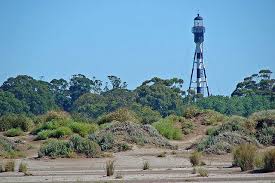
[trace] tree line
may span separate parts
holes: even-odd
[[[161,115],[163,117],[173,114],[181,114],[187,106],[193,105],[203,109],[212,109],[224,114],[231,115],[238,115],[247,116],[256,111],[275,108],[275,102],[274,98],[275,90],[275,81],[271,76],[272,72],[269,70],[261,70],[258,74],[254,74],[249,77],[244,78],[244,80],[236,85],[236,89],[232,92],[231,96],[212,96],[204,98],[191,92],[184,91],[182,85],[184,80],[177,78],[167,79],[163,79],[156,77],[145,81],[139,86],[133,90],[129,90],[126,83],[116,76],[108,76],[108,82],[104,83],[94,77],[89,78],[81,74],[73,75],[69,81],[62,79],[54,79],[49,82],[38,80],[26,75],[20,75],[8,78],[0,87],[0,116],[11,113],[20,114],[24,114],[30,116],[43,114],[51,110],[63,110],[69,112],[73,115],[92,120],[121,108],[127,108],[139,113],[143,113],[149,116]]]

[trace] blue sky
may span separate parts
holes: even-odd
[[[63,78],[68,79],[74,74],[81,73],[90,77],[95,76],[99,79],[106,80],[107,75],[117,75],[127,82],[130,89],[133,89],[143,81],[155,76],[166,78],[176,77],[183,78],[187,90],[192,64],[192,59],[195,46],[191,29],[193,25],[193,19],[199,11],[204,18],[204,24],[206,28],[204,48],[204,55],[211,94],[230,95],[237,83],[244,77],[257,72],[262,68],[267,68],[275,71],[275,29],[275,1],[271,0],[190,0],[66,0],[50,0],[46,1],[38,0],[0,0],[0,84],[9,77],[24,73],[38,79],[42,75],[47,82],[54,78]]]

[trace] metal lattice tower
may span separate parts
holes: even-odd
[[[192,32],[194,35],[194,41],[196,44],[195,52],[194,54],[193,65],[191,74],[189,87],[189,91],[194,90],[196,94],[201,94],[204,96],[205,87],[207,90],[207,96],[209,96],[209,89],[207,81],[206,73],[204,65],[203,56],[203,48],[204,36],[205,28],[203,25],[203,18],[198,14],[197,13],[197,17],[194,18],[194,25],[192,28]],[[195,74],[196,78],[193,78]]]

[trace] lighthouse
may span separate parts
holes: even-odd
[[[193,90],[194,92],[195,90],[195,94],[199,94],[203,96],[205,96],[205,89],[207,93],[207,96],[211,95],[209,93],[209,89],[207,81],[206,73],[204,63],[203,50],[203,46],[204,38],[205,28],[203,24],[203,19],[198,13],[197,15],[194,19],[194,25],[192,28],[192,32],[194,35],[194,41],[196,45],[195,47],[195,51],[193,61],[193,65],[191,73],[189,88],[189,92]]]

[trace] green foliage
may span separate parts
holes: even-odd
[[[168,139],[180,140],[182,137],[182,130],[176,126],[174,122],[170,120],[168,119],[170,118],[166,118],[152,124],[159,132],[162,135]]]
[[[83,137],[87,137],[89,133],[95,133],[98,129],[98,125],[91,123],[93,124],[81,123],[77,122],[73,122],[69,124],[69,127],[73,132],[78,134]]]
[[[32,129],[33,125],[33,121],[28,117],[27,117],[24,115],[9,114],[0,117],[0,130],[3,131],[10,130],[8,129],[15,128],[19,128],[23,130],[24,131],[28,131]]]
[[[24,103],[28,106],[29,110],[29,112],[36,115],[38,114],[42,114],[57,107],[54,100],[54,96],[52,94],[50,90],[49,83],[42,81],[40,81],[36,80],[29,76],[23,75],[18,75],[20,76],[8,78],[8,80],[4,82],[1,88],[3,91],[7,91],[13,94],[16,98]]]
[[[85,138],[83,138],[78,135],[73,135],[75,136],[72,136],[69,142],[69,143],[71,147],[76,153],[85,154],[87,158],[88,157],[98,157],[100,155],[101,151],[100,146],[95,142]]]
[[[202,115],[203,119],[202,124],[205,125],[217,125],[222,123],[226,121],[227,119],[227,117],[218,112],[211,110],[206,110],[204,111],[203,111]]]
[[[70,118],[70,114],[64,111],[48,111],[47,113],[41,116],[42,119],[41,120],[42,124],[44,122],[49,122],[55,120],[61,120],[59,121],[64,120],[62,121],[66,120],[69,120]]]
[[[69,155],[72,151],[72,150],[69,143],[66,141],[58,140],[54,139],[50,139],[52,140],[49,140],[42,145],[38,152],[38,157],[42,157],[47,156],[52,158],[63,157],[69,157]]]
[[[98,124],[102,124],[107,123],[114,121],[124,122],[128,121],[133,122],[139,122],[137,115],[132,111],[126,108],[121,108],[113,112],[101,117],[98,121]]]
[[[182,94],[183,92],[181,89],[183,81],[180,79],[174,78],[165,80],[155,77],[150,80],[146,81],[144,81],[142,85],[138,87],[135,91],[137,95],[136,99],[139,104],[143,105],[148,106],[154,110],[159,112],[162,116],[167,116],[170,114],[179,113],[180,108],[183,106]]]
[[[152,110],[150,107],[146,106],[142,106],[139,104],[133,104],[131,107],[132,110],[136,113],[142,124],[151,124],[155,122],[156,122],[161,119],[161,116],[159,112],[157,111]]]
[[[114,137],[112,133],[106,133],[108,134],[104,134],[104,136],[100,137],[102,138],[97,139],[97,141],[100,146],[102,151],[104,151],[112,149],[114,145]]]
[[[36,137],[35,140],[45,140],[49,138],[51,136],[52,130],[43,130],[39,132],[38,132]]]
[[[200,152],[194,151],[196,152],[193,152],[189,158],[190,162],[192,165],[193,166],[197,166],[201,165],[201,163],[202,153]]]
[[[183,116],[187,118],[191,118],[195,117],[203,112],[197,107],[193,105],[189,105],[191,106],[185,106],[183,110]]]
[[[4,133],[5,136],[10,137],[20,136],[24,134],[22,130],[19,128],[13,128],[11,129],[10,129]]]
[[[271,149],[266,152],[265,152],[263,160],[264,162],[264,169],[267,171],[275,171],[275,149],[273,149],[275,148]]]
[[[255,165],[255,161],[256,153],[257,148],[254,145],[250,144],[242,144],[238,146],[237,146],[233,153],[233,164],[240,167],[242,171],[253,170]]]
[[[50,133],[50,137],[57,138],[65,137],[66,136],[70,136],[72,134],[72,130],[68,127],[65,126],[61,127],[60,127],[54,130]]]
[[[12,113],[20,114],[24,113],[28,113],[29,111],[29,106],[24,102],[15,98],[14,94],[13,94],[9,92],[0,90],[0,116]]]

